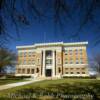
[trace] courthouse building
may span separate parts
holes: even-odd
[[[43,43],[31,45],[23,46],[18,46],[16,47],[18,51],[18,62],[16,66],[16,71],[15,75],[18,76],[29,76],[43,78],[41,77],[45,78],[47,77],[58,78],[66,76],[81,76],[86,77],[84,76],[89,76],[88,67],[88,62],[86,49],[88,42],[78,42],[70,43],[56,42],[54,43]]]

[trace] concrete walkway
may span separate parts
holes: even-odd
[[[2,85],[0,86],[0,90],[8,89],[11,88],[24,85],[28,84],[33,83],[44,80],[45,79],[34,79],[32,80],[31,80],[23,82],[12,83],[4,85]]]

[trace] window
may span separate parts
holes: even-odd
[[[18,55],[18,56],[22,56],[23,53],[21,51]]]
[[[23,64],[26,64],[26,60],[25,61],[24,59]]]
[[[77,74],[80,74],[80,72],[77,72]]]
[[[68,64],[68,61],[65,61],[65,64]]]
[[[70,59],[70,64],[74,63],[73,62],[73,59],[71,57]]]
[[[69,60],[67,58],[64,60]]]
[[[22,73],[25,73],[25,69],[22,69]]]
[[[70,55],[72,55],[72,52],[70,52]]]
[[[35,62],[36,61],[32,60],[32,64],[35,64]]]
[[[68,70],[68,68],[65,68],[65,70]]]
[[[82,74],[85,74],[85,72],[82,72]]]
[[[80,56],[81,55],[84,53],[80,52]]]
[[[36,73],[38,73],[39,72],[39,68],[36,68]]]
[[[66,57],[65,62],[65,64],[68,64],[68,59]]]
[[[72,50],[69,50],[69,52],[72,52]]]
[[[66,49],[65,51],[65,55],[68,55],[68,51]]]
[[[46,56],[50,56],[51,58],[52,54],[52,51],[46,51]]]
[[[75,55],[78,55],[78,52],[76,52]]]
[[[82,68],[82,70],[85,70],[85,68]]]
[[[69,50],[65,50],[65,53],[69,52],[67,51]]]
[[[24,52],[24,57],[26,57],[26,52]]]
[[[79,62],[76,62],[76,64],[79,64]]]
[[[78,52],[78,49],[75,49],[75,52]]]
[[[73,74],[73,72],[70,72],[70,74]]]
[[[18,64],[23,64],[23,62],[22,61],[18,61]]]
[[[31,73],[34,74],[34,69],[31,69]]]
[[[73,70],[73,68],[70,68],[70,70]]]
[[[28,55],[31,56],[32,54],[32,52],[29,52]]]
[[[81,68],[76,68],[76,70],[79,70]]]
[[[48,59],[46,60],[46,64],[50,65],[49,64],[51,65],[52,63],[52,59]]]
[[[82,49],[80,49],[80,52],[82,52]]]
[[[28,64],[31,64],[31,60],[30,61],[29,59]]]
[[[73,64],[72,60],[70,63],[71,64]]]
[[[35,52],[32,52],[32,56],[35,57]]]
[[[59,74],[61,72],[61,68],[59,66],[58,70]]]
[[[75,49],[75,52],[79,51],[77,50],[79,49]]]
[[[18,68],[18,72],[20,75],[21,71],[21,70],[22,69]]]
[[[68,74],[68,72],[65,73]]]
[[[27,72],[27,74],[30,74],[30,69],[28,67]]]
[[[81,61],[80,63],[82,64],[85,63]]]
[[[72,57],[71,59],[70,57],[70,61],[73,61]]]
[[[82,59],[84,58],[80,58],[80,61],[84,60]]]
[[[69,50],[70,55],[72,55],[72,50]]]
[[[75,59],[78,60],[78,58]]]

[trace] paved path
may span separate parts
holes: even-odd
[[[2,85],[0,86],[0,90],[8,89],[11,88],[24,85],[36,82],[44,80],[42,79],[36,79],[38,80],[34,79],[32,80],[31,80],[23,82],[11,83],[10,84]]]

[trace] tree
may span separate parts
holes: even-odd
[[[13,67],[15,64],[16,58],[16,54],[6,48],[0,48],[0,73],[4,73],[6,68],[6,67],[10,66],[8,67]]]
[[[96,63],[96,68],[99,75],[100,75],[100,54],[97,54],[94,58],[94,59]]]

